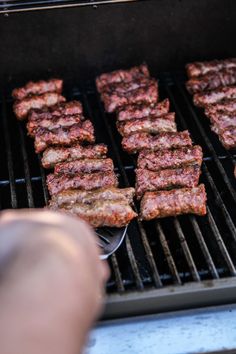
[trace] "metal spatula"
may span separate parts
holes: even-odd
[[[98,244],[102,249],[102,253],[100,257],[102,259],[106,259],[116,251],[122,243],[125,237],[127,230],[128,225],[127,227],[119,228],[111,228],[106,227],[100,228],[95,231],[98,237]]]

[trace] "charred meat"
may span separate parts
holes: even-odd
[[[113,171],[114,167],[112,159],[108,158],[102,159],[89,159],[85,159],[77,160],[69,162],[64,162],[56,165],[54,171],[55,174],[59,174],[74,175],[78,173],[83,173],[102,172]]]
[[[236,68],[236,58],[230,58],[228,59],[220,60],[216,60],[200,62],[196,62],[190,63],[186,65],[187,74],[189,78],[197,77],[202,76],[209,73],[216,73],[223,69],[227,69]]]
[[[223,87],[212,91],[194,94],[193,99],[195,105],[201,107],[206,107],[209,105],[218,103],[223,100],[228,99],[235,99],[236,97],[236,86],[226,86],[228,87]]]
[[[55,92],[59,94],[61,94],[62,91],[63,81],[59,79],[51,79],[47,81],[40,80],[42,81],[34,82],[28,82],[25,86],[18,88],[14,89],[12,92],[12,96],[14,99],[21,100],[29,96],[36,95],[40,95],[49,92]]]

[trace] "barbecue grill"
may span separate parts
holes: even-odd
[[[106,114],[95,87],[94,77],[101,72],[137,65],[145,60],[149,64],[151,75],[158,78],[161,99],[168,97],[171,103],[171,110],[175,111],[178,130],[188,129],[195,144],[201,145],[204,152],[201,181],[206,185],[208,200],[207,215],[203,217],[188,215],[149,222],[133,221],[129,227],[125,241],[116,253],[112,255],[109,261],[112,273],[107,285],[108,297],[104,318],[116,318],[206,306],[227,304],[235,302],[236,285],[236,181],[232,171],[236,162],[236,151],[226,151],[210,129],[209,124],[202,111],[193,106],[192,98],[185,89],[184,64],[192,60],[231,57],[236,56],[236,48],[226,40],[235,33],[235,2],[207,1],[201,3],[193,1],[144,1],[26,1],[5,1],[0,7],[0,29],[3,53],[0,58],[1,114],[0,125],[0,208],[35,208],[45,206],[49,198],[45,182],[45,172],[40,163],[40,157],[35,154],[32,140],[27,136],[24,124],[17,121],[12,111],[11,89],[28,81],[58,76],[65,80],[64,96],[69,99],[82,100],[86,115],[90,117],[95,127],[96,140],[109,146],[109,155],[114,161],[121,187],[134,186],[136,158],[126,154],[121,147],[121,138],[116,129],[114,116]],[[54,10],[43,11],[40,7],[49,8]],[[27,12],[36,9],[41,11]]]

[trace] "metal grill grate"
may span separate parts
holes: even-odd
[[[189,215],[143,223],[136,221],[131,224],[125,241],[119,250],[110,259],[112,274],[107,286],[108,296],[107,316],[114,316],[162,310],[233,301],[236,291],[236,184],[233,172],[236,156],[235,152],[226,152],[219,142],[217,136],[210,130],[208,121],[201,112],[192,105],[192,99],[185,90],[183,77],[178,74],[163,73],[159,76],[161,96],[170,98],[171,110],[176,111],[178,130],[188,129],[195,143],[203,146],[204,156],[201,180],[206,186],[208,197],[208,213],[206,217],[200,217]],[[12,102],[7,94],[3,94],[1,99],[0,144],[0,208],[43,207],[49,198],[45,182],[45,172],[40,163],[40,158],[34,153],[33,142],[26,134],[24,124],[18,123],[12,111]],[[77,99],[82,100],[86,114],[94,123],[97,141],[106,143],[109,147],[109,153],[114,162],[122,187],[134,185],[135,171],[135,159],[122,151],[120,143],[121,139],[116,129],[114,116],[105,114],[103,107],[92,83],[88,83],[83,87],[67,87],[65,94],[68,99]]]

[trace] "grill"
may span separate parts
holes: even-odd
[[[112,273],[107,286],[108,297],[105,317],[107,318],[194,307],[204,305],[233,302],[236,290],[236,184],[233,172],[236,156],[236,152],[226,152],[220,144],[216,135],[211,132],[208,122],[203,113],[192,105],[192,99],[184,88],[185,75],[181,72],[169,73],[164,72],[158,75],[160,87],[161,98],[169,97],[172,111],[176,111],[178,130],[189,129],[194,143],[203,146],[204,156],[201,180],[206,186],[208,198],[208,212],[206,218],[189,215],[149,222],[134,221],[130,226],[125,241],[117,252],[109,260]],[[15,86],[13,85],[1,96],[0,143],[0,209],[13,208],[29,208],[43,207],[47,202],[49,197],[45,182],[45,172],[40,163],[40,157],[35,154],[32,140],[27,137],[24,124],[17,122],[12,110],[12,102],[9,91]],[[118,174],[121,187],[134,185],[135,171],[135,159],[122,151],[120,143],[121,139],[116,129],[114,117],[105,113],[93,82],[86,82],[83,87],[66,80],[64,93],[67,99],[78,99],[82,101],[87,116],[91,118],[95,127],[97,142],[103,142],[109,146],[109,155],[113,160]]]

